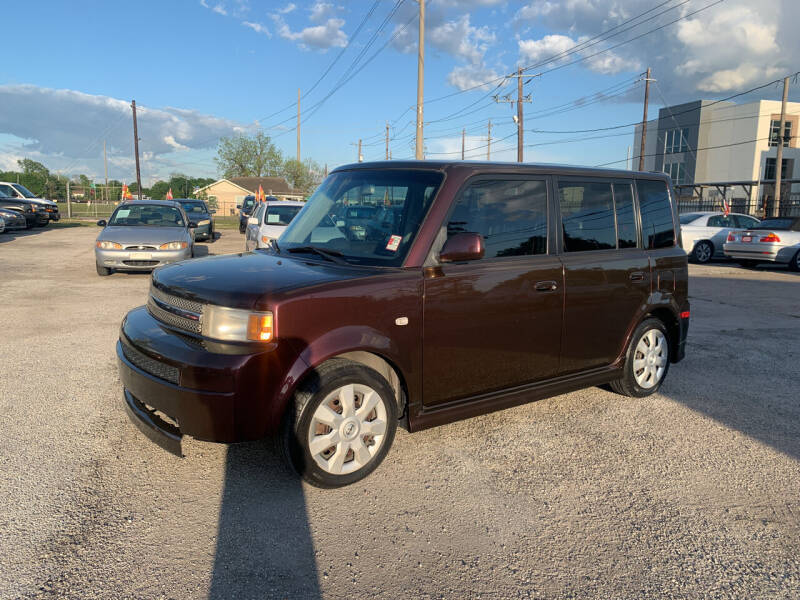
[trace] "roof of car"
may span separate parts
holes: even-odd
[[[123,203],[126,204],[137,204],[141,205],[143,204],[152,205],[167,206],[176,207],[176,200],[140,200],[136,199]]]
[[[299,206],[304,206],[306,203],[298,201],[280,200],[276,199],[274,200],[268,200],[264,202],[269,206],[276,205]]]
[[[669,180],[669,176],[661,172],[649,172],[624,170],[542,163],[521,163],[511,162],[477,161],[407,160],[389,160],[346,164],[336,168],[333,172],[346,170],[367,169],[405,169],[446,170],[458,168],[466,168],[478,171],[482,170],[487,172],[512,171],[535,173],[555,173],[570,176],[584,176],[601,175],[605,177],[610,176],[629,179],[633,177],[651,179]]]
[[[698,217],[705,216],[722,215],[726,214],[722,211],[687,211],[679,214],[681,216],[690,215],[694,215]],[[758,218],[744,213],[730,212],[730,215],[744,216],[756,219]]]

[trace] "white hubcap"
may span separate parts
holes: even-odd
[[[667,365],[668,358],[667,353],[667,343],[664,334],[658,329],[651,329],[644,333],[636,346],[633,364],[634,377],[638,385],[645,389],[650,389],[656,386],[662,378]]]
[[[361,384],[349,384],[336,389],[327,396],[314,412],[308,434],[308,444],[311,455],[319,467],[331,474],[340,475],[354,472],[368,464],[377,453],[382,445],[386,433],[387,413],[383,400],[377,392],[368,386]]]

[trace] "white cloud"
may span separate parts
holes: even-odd
[[[287,5],[277,11],[278,13],[283,14],[287,14],[293,12],[296,8],[296,4],[292,3],[288,3]]]
[[[347,45],[348,36],[342,31],[345,21],[339,18],[329,18],[323,25],[310,26],[298,31],[293,31],[280,15],[271,15],[276,24],[278,34],[285,39],[297,42],[301,48],[306,49],[310,47],[325,50],[334,47],[343,47]]]
[[[603,74],[614,74],[624,71],[636,70],[641,68],[641,64],[635,59],[627,59],[612,51],[606,52],[593,56],[600,48],[593,46],[586,45],[585,50],[577,49],[573,52],[568,51],[590,41],[589,36],[583,36],[575,40],[568,36],[557,34],[550,34],[538,40],[518,40],[520,56],[523,63],[536,64],[549,61],[548,66],[584,58],[586,59],[586,65],[590,70]]]
[[[225,16],[227,15],[227,11],[223,4],[220,3],[215,5],[212,9],[215,13]]]
[[[538,40],[531,39],[518,41],[520,55],[523,61],[536,63],[565,52],[574,47],[576,43],[571,37],[558,34],[549,34]]]
[[[256,32],[260,34],[266,35],[268,37],[272,37],[271,33],[267,27],[260,23],[247,21],[242,21],[242,25],[251,29]]]
[[[485,83],[499,78],[498,73],[494,70],[483,66],[467,65],[462,65],[454,68],[447,76],[447,82],[460,90],[473,89],[480,89],[487,90],[491,88],[491,84]]]
[[[433,46],[455,57],[463,59],[473,64],[477,64],[481,62],[489,45],[495,42],[496,36],[487,26],[475,27],[470,24],[470,15],[466,14],[455,20],[448,21],[432,28],[427,34],[426,40]]]
[[[334,8],[333,4],[325,2],[315,2],[310,9],[310,21],[317,23],[321,23],[334,15]]]

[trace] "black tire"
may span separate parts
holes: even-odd
[[[322,488],[335,488],[351,484],[366,477],[379,466],[391,447],[397,429],[398,411],[394,393],[386,380],[377,372],[360,364],[345,359],[332,359],[322,365],[300,384],[284,416],[279,437],[284,455],[288,463],[301,477],[314,486]],[[384,432],[380,447],[364,466],[346,474],[333,474],[320,467],[312,455],[309,446],[309,432],[317,409],[336,389],[349,384],[366,385],[377,393],[386,415]],[[352,455],[349,442],[343,442],[348,447],[346,451],[337,448],[336,452],[344,452],[345,460]],[[356,430],[354,441],[359,438],[360,430]],[[361,444],[370,436],[361,436]],[[333,400],[334,405],[340,401]]]
[[[35,225],[35,227],[40,228],[46,227],[48,225],[49,221],[47,221],[43,223],[38,223],[38,221]]]
[[[102,266],[96,263],[96,270],[98,275],[101,276],[107,276],[111,274],[112,270],[108,268]]]
[[[788,264],[788,270],[796,272],[800,271],[800,250],[798,250]]]
[[[693,262],[699,264],[705,264],[711,261],[714,253],[714,248],[712,243],[705,240],[703,240],[696,243],[693,249],[690,257]]]
[[[213,229],[214,228],[211,228],[209,234],[208,243],[214,243],[215,241],[215,233]]]
[[[616,392],[623,395],[633,397],[646,397],[658,391],[667,375],[669,369],[671,350],[669,335],[663,322],[655,318],[646,318],[635,330],[626,353],[625,362],[623,369],[623,377],[610,383],[611,388]],[[644,336],[654,329],[660,331],[666,345],[663,349],[666,359],[663,372],[655,384],[650,387],[642,387],[637,381],[634,369],[634,363],[637,353],[637,347]]]

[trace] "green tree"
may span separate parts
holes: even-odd
[[[17,162],[23,174],[38,176],[46,179],[50,175],[49,171],[42,163],[26,158],[24,159],[19,159]]]
[[[242,135],[221,138],[217,150],[217,155],[215,159],[219,172],[226,178],[246,176],[276,176],[281,174],[283,163],[282,154],[263,131],[259,131],[252,136]]]
[[[300,162],[294,159],[289,159],[285,161],[283,165],[282,174],[290,184],[294,190],[302,192],[305,195],[310,195],[322,181],[323,177],[322,167],[312,159],[308,158]]]

